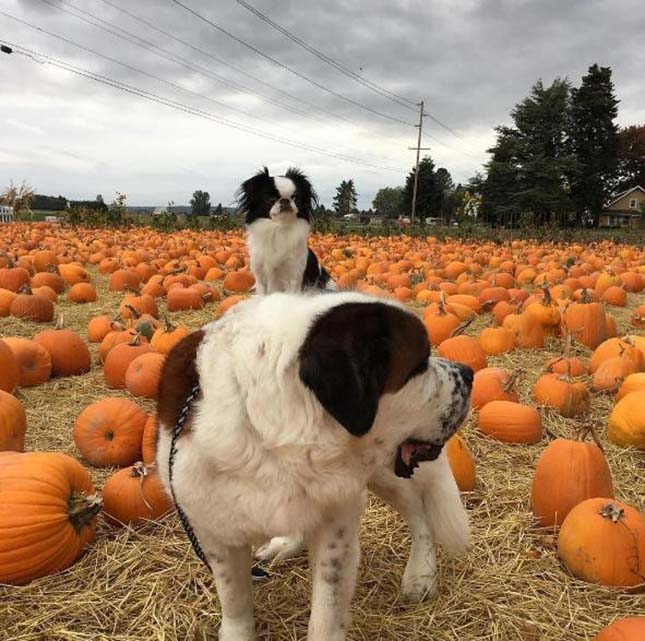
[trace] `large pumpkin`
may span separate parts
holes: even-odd
[[[133,465],[116,472],[107,479],[103,491],[104,513],[107,521],[113,525],[123,525],[140,526],[151,520],[156,520],[171,510],[173,505],[153,467],[148,467],[141,462],[137,462]]]
[[[26,414],[21,402],[12,395],[6,392],[0,390],[0,451],[23,451],[24,447],[26,427]]]
[[[11,348],[2,340],[0,340],[0,390],[11,393],[15,390],[19,383],[20,375],[20,366]]]
[[[643,641],[645,638],[645,615],[638,617],[629,617],[617,620],[608,626],[602,629],[592,641]]]
[[[73,458],[62,453],[32,452],[28,453],[0,452],[0,562],[0,583],[21,585],[43,576],[49,575],[68,568],[79,558],[85,545],[94,539],[96,518],[101,506],[88,472]]]
[[[125,389],[126,385],[126,374],[129,366],[138,356],[148,353],[152,349],[148,343],[142,343],[137,335],[132,341],[116,345],[107,355],[104,365],[104,370],[105,380],[109,388],[118,389]]]
[[[132,401],[119,398],[104,398],[88,406],[77,418],[74,429],[74,442],[85,459],[95,466],[126,466],[132,464],[141,458],[141,446],[143,433],[147,418],[146,412]]]
[[[614,497],[611,472],[605,457],[597,445],[580,441],[558,438],[551,442],[542,453],[538,461],[533,479],[531,498],[532,511],[542,526],[560,525],[573,507],[584,500],[595,497]]]
[[[645,517],[633,507],[619,501],[606,498],[590,498],[580,503],[569,512],[561,527],[558,539],[558,554],[573,575],[589,582],[612,586],[631,587],[645,583]]]
[[[52,362],[52,376],[67,376],[78,375],[91,371],[91,356],[88,346],[77,333],[70,329],[63,329],[62,318],[55,329],[46,330],[36,335],[34,340],[41,345],[49,352]]]
[[[139,355],[131,362],[127,368],[125,378],[125,385],[127,389],[132,395],[152,399],[157,399],[159,381],[165,359],[164,355],[157,352],[148,352]]]
[[[624,396],[614,407],[609,417],[607,435],[610,441],[622,447],[635,447],[645,450],[645,391],[635,391]]]
[[[533,389],[535,400],[540,404],[556,409],[562,416],[573,417],[585,412],[589,406],[589,392],[583,382],[571,380],[566,377],[560,377],[554,374],[545,374],[536,381]]]
[[[476,339],[470,336],[462,335],[458,335],[447,339],[440,343],[437,351],[439,356],[448,360],[468,365],[475,372],[487,367],[486,356],[482,348]]]

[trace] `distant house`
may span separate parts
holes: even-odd
[[[600,216],[599,223],[599,227],[604,228],[627,227],[631,228],[640,226],[641,218],[645,209],[645,189],[641,186],[635,186],[618,194],[606,205],[605,210]]]
[[[0,223],[12,223],[14,219],[14,212],[12,206],[4,205],[0,205]]]

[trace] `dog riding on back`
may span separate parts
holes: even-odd
[[[279,292],[296,292],[311,288],[322,290],[336,290],[335,284],[308,245],[314,209],[317,203],[317,196],[308,178],[299,169],[289,168],[284,176],[270,176],[267,167],[241,184],[238,194],[239,209],[244,212],[248,235],[248,245],[250,257],[250,266],[256,280],[255,290],[257,294],[264,295]]]

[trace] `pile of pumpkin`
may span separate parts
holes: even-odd
[[[340,287],[405,301],[420,312],[435,350],[442,357],[469,364],[476,371],[472,403],[479,432],[507,443],[538,443],[543,437],[540,411],[519,401],[515,375],[504,368],[488,367],[488,359],[515,350],[544,348],[546,341],[563,340],[563,357],[550,360],[533,387],[534,404],[552,409],[567,417],[582,417],[589,407],[591,393],[614,393],[617,401],[609,419],[607,436],[614,444],[645,449],[645,336],[618,337],[608,306],[626,306],[627,294],[641,292],[645,285],[645,251],[603,243],[591,247],[515,242],[503,247],[482,243],[441,243],[433,238],[366,238],[317,235],[311,243]],[[97,300],[91,274],[94,270],[108,278],[109,290],[125,294],[115,314],[93,317],[87,328],[88,340],[96,343],[108,387],[127,390],[135,397],[154,398],[165,355],[190,329],[158,318],[161,300],[168,312],[200,309],[216,301],[215,318],[245,297],[254,284],[241,231],[162,234],[149,230],[88,230],[84,233],[39,224],[28,226],[18,242],[0,229],[0,259],[0,315],[45,322],[52,321],[56,299],[66,291],[69,302],[85,303]],[[637,553],[640,565],[634,565],[631,536],[645,543],[644,516],[632,507],[614,499],[611,474],[603,453],[595,443],[557,438],[544,451],[535,470],[531,506],[540,525],[559,528],[558,549],[563,562],[576,576],[599,583],[627,586],[644,581],[645,548]],[[129,399],[105,398],[91,405],[79,415],[73,434],[78,450],[91,465],[124,467],[107,480],[103,493],[104,513],[110,522],[137,524],[165,513],[170,507],[152,467],[155,419]],[[49,512],[57,515],[58,530],[47,520],[33,537],[33,564],[20,576],[0,536],[0,559],[7,559],[7,571],[0,561],[0,579],[19,583],[70,566],[93,535],[100,503],[87,472],[77,461],[61,453],[0,453],[0,478],[12,479],[5,487],[12,491],[27,479],[36,484],[34,469],[57,480],[33,489],[44,493]],[[16,386],[38,385],[52,376],[80,375],[91,368],[90,351],[78,334],[60,325],[36,335],[33,340],[10,337],[0,344],[0,451],[24,449],[25,412],[11,392]],[[461,491],[472,491],[476,485],[475,461],[464,439],[458,434],[448,444],[449,460]],[[50,559],[44,559],[39,542],[44,535],[75,543]],[[474,318],[490,312],[493,324],[472,337],[464,333]],[[593,350],[588,366],[570,353],[575,342]],[[632,324],[637,331],[645,328],[645,305],[633,311]],[[20,495],[14,493],[12,513],[21,514]],[[605,537],[599,552],[597,532]]]

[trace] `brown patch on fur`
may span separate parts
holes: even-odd
[[[177,422],[181,410],[193,386],[198,380],[198,375],[195,364],[197,350],[205,335],[204,330],[197,330],[184,338],[174,347],[168,355],[163,367],[160,381],[157,408],[159,424],[164,426],[168,431],[172,431]],[[185,429],[189,429],[188,422]]]

